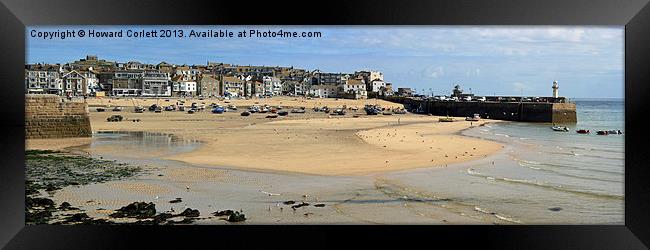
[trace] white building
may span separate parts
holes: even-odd
[[[313,85],[309,91],[307,93],[315,97],[322,98],[333,98],[338,96],[338,88],[337,86],[329,85]]]
[[[73,70],[63,74],[62,80],[64,91],[67,95],[80,96],[87,95],[92,93],[96,90],[97,86],[97,79],[95,74],[89,71],[81,71]]]
[[[244,86],[245,80],[236,77],[226,76],[227,77],[223,77],[222,84],[222,89],[221,93],[223,93],[223,96],[227,96],[234,97],[244,96],[245,91]]]
[[[382,80],[372,80],[370,84],[370,88],[372,92],[379,93],[381,89],[386,87],[386,83]]]
[[[264,95],[271,95],[275,96],[276,95],[280,95],[282,92],[282,83],[280,79],[275,77],[265,76],[263,78],[263,83]]]
[[[168,73],[148,71],[143,73],[142,82],[142,96],[171,96],[171,91],[170,82],[171,80]]]
[[[59,65],[32,65],[25,73],[25,82],[26,92],[29,94],[33,94],[37,93],[42,94],[57,94],[59,95],[63,93],[63,86],[61,78],[60,69]]]

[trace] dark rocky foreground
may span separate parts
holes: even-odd
[[[50,199],[42,196],[46,194],[52,194],[63,187],[77,185],[84,185],[134,177],[142,172],[142,168],[131,166],[113,161],[95,159],[90,157],[75,155],[59,151],[43,150],[27,150],[25,154],[26,159],[25,208],[26,224],[50,224],[52,220],[58,220],[58,224],[71,224],[80,222],[103,223],[99,220],[91,220],[86,213],[78,213],[70,214],[70,211],[84,211],[65,202],[58,206]]]
[[[169,225],[180,224],[190,224],[197,220],[201,220],[199,210],[188,208],[177,214],[169,212],[157,213],[154,202],[134,202],[117,209],[107,219],[96,219],[89,216],[81,209],[73,206],[67,202],[63,202],[57,206],[54,201],[44,196],[67,186],[92,184],[133,177],[143,173],[142,168],[112,161],[104,160],[57,151],[43,150],[27,150],[26,155],[26,179],[25,206],[26,224],[48,224],[65,225],[88,224],[92,225],[99,224]],[[212,213],[215,216],[230,222],[241,222],[247,220],[242,211],[225,210]],[[181,198],[177,198],[169,203],[181,202]],[[116,221],[120,219],[131,219],[127,221]]]

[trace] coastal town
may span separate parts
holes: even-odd
[[[52,94],[69,97],[100,97],[104,96],[125,97],[210,97],[245,98],[279,96],[302,96],[322,98],[364,99],[396,95],[411,96],[414,92],[409,88],[399,88],[395,91],[392,83],[385,81],[383,73],[379,71],[368,70],[349,73],[335,73],[280,66],[247,66],[213,62],[208,61],[205,65],[179,65],[162,62],[154,65],[131,61],[124,63],[103,60],[94,55],[88,55],[84,58],[64,64],[29,64],[25,66],[25,89],[27,94]]]

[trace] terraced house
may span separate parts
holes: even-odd
[[[222,82],[222,88],[221,95],[224,96],[235,97],[239,97],[244,95],[244,82],[246,81],[238,77],[230,76],[224,76]]]
[[[106,80],[108,84],[112,86],[111,95],[116,96],[141,96],[143,88],[142,82],[143,72],[141,71],[127,71],[123,70],[114,72],[110,78]]]
[[[61,70],[61,65],[57,64],[49,65],[51,64],[35,64],[33,65],[26,65],[25,74],[25,85],[27,94],[52,94],[63,95],[63,86],[60,72]]]
[[[145,71],[142,75],[142,96],[156,96],[154,97],[163,96],[171,96],[171,92],[170,83],[171,79],[168,73],[166,73],[155,71]]]

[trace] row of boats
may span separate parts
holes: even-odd
[[[600,130],[595,132],[597,133],[595,134],[600,135],[621,134],[624,134],[619,130]],[[567,127],[563,126],[553,126],[550,128],[554,131],[561,132],[568,132],[571,130]],[[576,133],[581,134],[589,134],[590,132],[590,130],[584,129],[583,129],[576,130]]]
[[[407,113],[406,109],[402,108],[388,109],[390,108],[382,108],[381,106],[377,105],[365,105],[364,110],[365,111],[367,115],[376,115],[381,114],[385,115],[400,114],[405,114]]]

